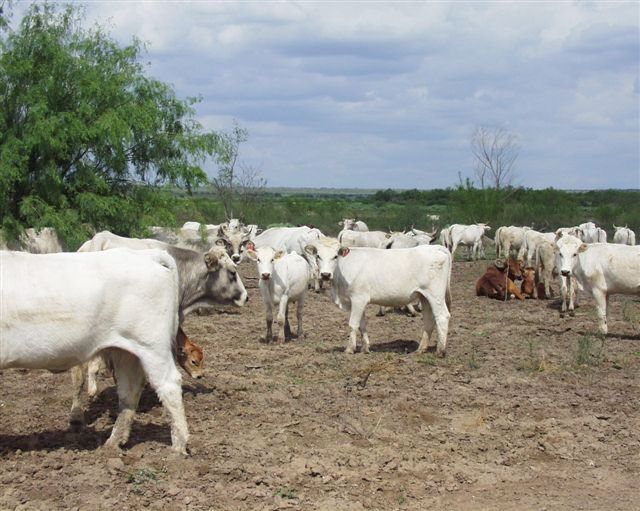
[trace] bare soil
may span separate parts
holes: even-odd
[[[119,453],[100,448],[108,436],[118,407],[113,382],[102,377],[98,398],[88,406],[86,431],[69,433],[70,375],[17,369],[0,371],[0,509],[105,509],[324,510],[401,509],[637,510],[640,505],[640,302],[637,297],[613,297],[610,302],[610,336],[598,339],[593,302],[582,294],[575,318],[560,319],[555,301],[498,302],[474,296],[474,283],[488,263],[455,262],[453,274],[453,303],[447,358],[413,354],[421,334],[421,319],[394,312],[378,318],[372,305],[368,311],[372,353],[347,356],[343,351],[348,337],[347,314],[331,304],[328,292],[308,295],[304,320],[307,336],[281,345],[263,343],[264,317],[254,266],[243,263],[241,270],[251,298],[246,308],[217,308],[212,315],[191,316],[184,327],[189,336],[205,348],[207,377],[196,381],[184,375],[184,400],[191,433],[190,458],[172,456],[168,424],[153,390],[146,388],[128,446]]]

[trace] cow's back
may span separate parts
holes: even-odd
[[[594,243],[588,245],[586,250],[578,254],[578,266],[575,270],[577,278],[584,286],[601,288],[609,294],[640,294],[640,246],[634,246],[600,243]]]

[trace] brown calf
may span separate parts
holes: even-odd
[[[179,364],[191,377],[200,379],[199,378],[203,377],[203,351],[201,347],[191,341],[181,327],[179,326],[176,337],[176,346]]]
[[[501,300],[505,300],[505,290],[507,296],[512,294],[522,302],[525,298],[512,280],[522,277],[521,268],[521,263],[513,259],[509,259],[506,263],[504,260],[496,260],[493,266],[488,267],[485,272],[476,283],[476,292],[477,296],[484,296]]]

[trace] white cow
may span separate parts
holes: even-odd
[[[345,353],[354,353],[356,349],[357,331],[361,332],[363,344],[362,352],[369,353],[369,337],[366,329],[365,308],[370,303],[386,306],[397,307],[409,304],[419,299],[422,305],[424,331],[417,351],[422,353],[426,350],[435,326],[437,333],[437,355],[445,356],[450,309],[450,281],[452,257],[445,248],[438,246],[421,246],[407,249],[385,250],[370,248],[351,248],[341,247],[337,239],[324,238],[306,247],[307,252],[316,258],[323,279],[332,281],[332,299],[340,308],[350,311],[349,325],[351,329],[349,342]]]
[[[510,225],[512,226],[502,226],[497,229],[495,235],[496,254],[498,258],[509,258],[512,250],[516,254],[519,252],[524,242],[524,233],[532,228],[525,226],[522,227]]]
[[[259,286],[266,310],[266,341],[273,340],[272,326],[273,322],[273,307],[278,305],[278,313],[276,317],[277,327],[277,333],[276,338],[282,343],[290,338],[291,333],[288,315],[289,303],[297,303],[297,335],[300,340],[303,336],[303,310],[310,273],[310,267],[306,260],[295,252],[287,254],[283,251],[264,246],[254,249],[248,248],[247,257],[256,262],[260,279]]]
[[[615,294],[640,295],[640,246],[632,246],[598,243],[590,244],[582,243],[578,244],[572,243],[561,244],[559,239],[558,260],[558,265],[562,275],[573,275],[580,287],[591,294],[596,304],[599,330],[601,334],[606,335],[608,331],[607,320],[607,307],[609,295]]]
[[[117,381],[120,412],[106,446],[117,447],[127,442],[136,408],[145,382],[145,375],[169,414],[173,449],[185,454],[189,434],[182,401],[181,376],[175,364],[174,344],[178,327],[178,274],[174,260],[165,252],[159,250],[137,251],[119,249],[106,252],[36,255],[13,252],[0,252],[0,316],[2,320],[2,348],[0,352],[0,368],[26,368],[65,371],[86,361],[104,349],[110,351]]]
[[[441,230],[439,238],[440,242],[441,245],[445,247],[450,251],[451,251],[450,227],[449,225]]]
[[[535,251],[536,270],[539,277],[539,281],[543,283],[545,291],[545,296],[550,299],[553,295],[553,291],[551,287],[551,283],[553,278],[553,274],[555,267],[556,253],[555,255],[556,244],[545,240],[537,244]],[[535,288],[535,296],[537,299],[537,285]]]
[[[533,260],[535,259],[536,255],[537,246],[542,243],[547,242],[553,243],[556,237],[556,233],[542,233],[532,229],[528,229],[524,231],[523,241],[517,255],[517,259],[525,262],[527,266],[531,266]]]
[[[636,237],[635,232],[626,226],[624,227],[614,225],[615,232],[613,238],[613,242],[617,244],[634,245],[636,244]]]
[[[321,287],[321,283],[317,267],[315,260],[307,255],[304,249],[306,245],[324,236],[319,229],[306,226],[298,227],[276,227],[267,229],[253,238],[252,242],[255,248],[266,247],[271,247],[277,251],[281,250],[287,253],[295,252],[305,258],[310,266],[310,277],[315,291],[320,293]]]
[[[574,316],[574,311],[577,299],[577,287],[575,279],[570,270],[562,270],[565,254],[570,258],[577,257],[577,251],[584,242],[579,238],[572,235],[559,233],[556,242],[556,246],[555,250],[556,258],[555,267],[559,270],[559,274],[561,293],[561,308],[560,317],[564,317],[568,309],[570,316]]]
[[[350,230],[363,232],[370,231],[366,223],[360,220],[352,219],[343,219],[343,221],[338,223],[338,226],[341,226],[345,230]]]
[[[359,247],[380,248],[384,248],[392,234],[381,231],[365,231],[365,232],[349,230],[342,230],[338,235],[337,240],[345,247]]]
[[[460,244],[470,248],[469,259],[477,259],[484,254],[482,243],[482,238],[485,232],[491,229],[489,225],[482,223],[468,225],[458,224],[454,224],[449,227],[447,238],[447,242],[450,243],[450,250],[452,257]]]
[[[578,236],[586,243],[594,243],[599,242],[597,227],[595,223],[591,222],[587,222],[579,225],[578,227],[581,231],[581,236]]]

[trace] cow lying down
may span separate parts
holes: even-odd
[[[13,252],[0,252],[0,317],[2,321],[2,348],[0,352],[0,368],[25,368],[64,371],[87,361],[100,351],[110,353],[117,382],[120,411],[106,446],[117,447],[127,442],[136,408],[147,378],[170,416],[172,445],[174,450],[185,454],[189,435],[182,400],[181,377],[175,363],[175,340],[178,327],[178,273],[174,259],[164,251],[116,249],[110,251],[90,253],[65,253],[38,255]]]
[[[514,280],[522,278],[521,267],[520,262],[513,259],[506,261],[501,259],[497,259],[492,266],[487,267],[486,271],[478,280],[476,284],[476,292],[477,296],[485,296],[499,300],[503,300],[512,295],[520,300],[525,300]]]

